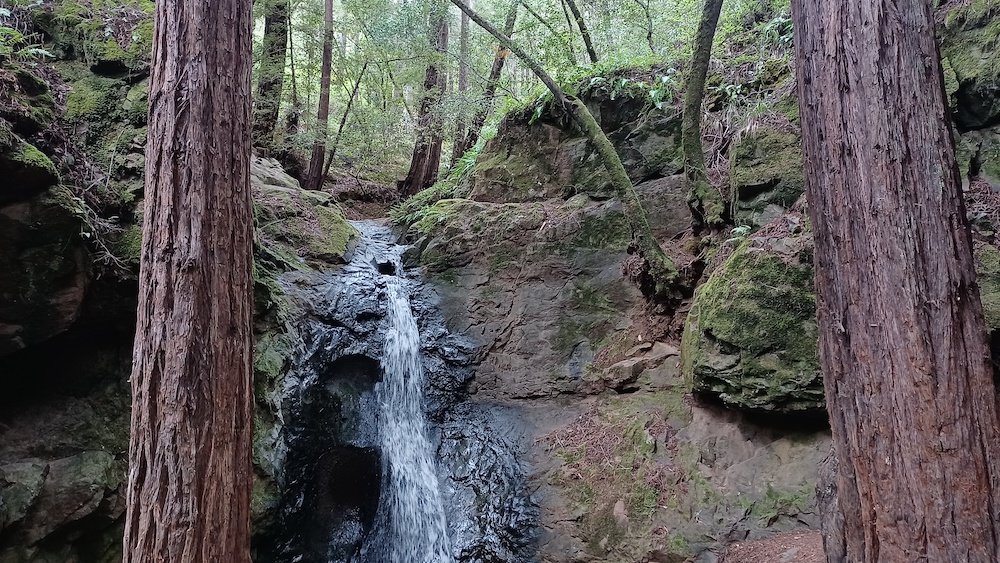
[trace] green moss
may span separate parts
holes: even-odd
[[[975,248],[974,259],[975,257],[976,268],[987,329],[989,331],[997,330],[1000,326],[1000,249],[988,244],[981,244]]]
[[[583,529],[588,551],[593,555],[602,556],[606,555],[621,543],[625,536],[625,531],[614,515],[612,506],[607,506],[585,518]]]
[[[114,239],[111,249],[115,256],[123,262],[133,265],[138,265],[141,257],[142,243],[142,228],[141,224],[131,224]]]
[[[73,122],[102,122],[111,119],[118,106],[120,93],[116,87],[120,85],[118,81],[95,76],[88,76],[71,84],[71,90],[67,97],[64,119]]]
[[[567,245],[563,245],[565,250],[572,251],[579,248],[594,249],[624,250],[631,241],[631,230],[623,214],[619,212],[609,212],[603,215],[590,215],[584,216],[581,222],[581,227],[577,235]]]
[[[425,234],[429,233],[436,228],[446,223],[459,215],[462,210],[470,203],[469,200],[459,199],[444,199],[436,202],[430,206],[419,211],[415,216],[416,220],[412,225],[414,229],[421,234]]]
[[[743,136],[733,150],[730,165],[730,175],[733,211],[736,222],[762,225],[771,219],[765,212],[768,206],[789,207],[804,193],[803,160],[799,136],[793,133],[763,129]]]
[[[699,289],[685,328],[682,344],[683,371],[695,391],[716,395],[729,405],[751,410],[778,411],[818,411],[825,408],[817,354],[817,334],[811,264],[798,262],[752,246],[753,239],[742,244],[719,270]],[[788,245],[805,245],[805,240],[785,239]]]
[[[948,12],[942,35],[942,55],[948,59],[948,65],[956,79],[955,98],[956,119],[960,126],[966,128],[977,128],[993,121],[1000,112],[1000,102],[997,97],[1000,92],[1000,16],[1000,0],[974,0],[967,4],[954,8]]]
[[[20,163],[26,167],[44,170],[57,178],[58,174],[54,165],[50,159],[38,149],[29,143],[20,143],[20,147],[13,157],[14,161]]]
[[[316,214],[319,224],[320,236],[312,237],[309,244],[309,252],[313,257],[324,260],[340,260],[346,255],[350,244],[358,238],[358,231],[348,223],[340,209],[336,207],[316,207]]]

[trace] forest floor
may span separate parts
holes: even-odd
[[[729,545],[721,563],[825,563],[825,558],[821,532],[814,530],[808,531],[791,531],[776,534],[763,539],[753,541],[735,542]]]

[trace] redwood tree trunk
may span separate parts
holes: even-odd
[[[265,20],[262,52],[253,115],[253,140],[256,146],[269,147],[273,142],[274,130],[277,122],[282,92],[288,41],[288,32],[289,10],[288,0],[268,0],[265,6]]]
[[[814,230],[820,349],[838,469],[837,486],[845,540],[846,560],[853,562],[990,562],[1000,560],[998,416],[982,310],[973,265],[969,231],[948,118],[930,3],[923,0],[864,0],[860,2],[824,2],[793,0],[798,82],[809,207]]]
[[[418,114],[416,141],[412,155],[410,167],[406,177],[398,185],[400,194],[405,197],[410,196],[433,185],[437,180],[439,171],[443,139],[443,125],[437,115],[435,108],[443,96],[445,88],[445,75],[440,67],[441,60],[434,59],[428,66],[426,71],[423,92]],[[432,16],[433,20],[432,28],[436,51],[438,55],[446,53],[448,45],[448,24],[445,10],[441,8],[441,13]]]
[[[326,140],[328,130],[333,38],[333,0],[325,0],[324,23],[324,38],[322,52],[320,93],[318,106],[315,138],[305,182],[305,189],[318,190],[322,188],[324,176],[324,163]]]
[[[713,44],[723,0],[706,0],[696,34],[691,63],[685,84],[682,124],[682,147],[684,155],[684,169],[689,188],[688,203],[693,213],[696,226],[707,225],[715,225],[721,223],[725,209],[721,197],[708,180],[701,137],[701,116],[705,84]]]
[[[251,0],[158,0],[155,5],[155,37],[152,61],[139,303],[132,376],[132,410],[124,549],[124,562],[249,562],[250,529],[252,397],[250,153]]]

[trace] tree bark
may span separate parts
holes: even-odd
[[[250,528],[252,407],[251,276],[251,214],[249,167],[251,144],[251,2],[247,0],[158,0],[155,5],[155,38],[152,59],[139,301],[132,376],[132,407],[124,546],[124,562],[250,562]]]
[[[433,185],[438,178],[443,140],[443,125],[435,109],[445,91],[445,75],[441,70],[439,57],[447,51],[448,41],[448,26],[446,10],[440,8],[440,13],[432,14],[432,31],[437,58],[428,65],[425,75],[424,87],[420,106],[418,111],[417,134],[409,171],[404,179],[398,183],[398,190],[403,197],[408,197]]]
[[[321,190],[324,178],[323,171],[326,140],[328,129],[333,40],[333,0],[325,0],[324,23],[324,38],[322,52],[320,92],[317,116],[316,133],[304,187],[311,190]]]
[[[598,63],[598,57],[594,48],[589,30],[585,23],[583,17],[574,0],[563,0],[573,15],[577,26],[583,39],[591,64]]]
[[[1000,423],[959,171],[956,162],[930,3],[922,0],[865,0],[861,2],[792,1],[807,190],[815,240],[816,281],[821,360],[838,468],[837,491],[843,520],[847,562],[991,562],[1000,560],[1000,460],[997,453]]]
[[[460,63],[457,90],[460,97],[464,97],[468,89],[470,47],[469,46],[469,18],[463,11],[461,15],[459,47]],[[464,117],[465,113],[463,110],[456,124],[451,161],[452,165],[465,153],[464,142],[466,138],[467,125]],[[463,99],[462,104],[464,110],[466,104]],[[471,7],[472,0],[468,0]]]
[[[502,45],[498,45],[491,70],[487,80],[483,95],[483,104],[475,116],[464,140],[461,153],[464,153],[476,145],[485,122],[492,111],[496,92],[505,63],[510,51]],[[516,22],[517,12],[522,0],[514,0],[511,5],[506,18],[504,30],[504,35],[510,38]]]
[[[281,99],[288,42],[289,0],[267,0],[266,7],[262,52],[256,95],[254,102],[253,127],[253,141],[256,146],[267,147],[272,146],[275,127],[277,122]]]
[[[714,38],[723,0],[706,0],[696,34],[691,64],[685,86],[685,90],[682,123],[682,148],[684,156],[685,175],[689,185],[688,202],[692,212],[696,226],[706,225],[711,226],[719,224],[723,221],[725,207],[719,194],[708,180],[701,137],[701,116],[705,84]]]
[[[634,243],[647,263],[650,291],[657,296],[669,299],[675,298],[679,277],[676,267],[659,245],[652,233],[644,210],[619,156],[612,144],[584,103],[576,98],[565,94],[558,85],[542,68],[539,63],[505,35],[459,0],[450,0],[478,25],[493,36],[506,48],[515,54],[546,86],[552,94],[555,102],[565,109],[595,147],[623,204],[625,219],[629,225]]]

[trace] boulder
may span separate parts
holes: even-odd
[[[790,127],[786,130],[766,127],[741,136],[730,154],[730,175],[733,219],[736,223],[761,227],[786,212],[804,192],[803,159],[800,135]]]
[[[479,201],[503,203],[540,201],[555,198],[565,199],[575,194],[587,194],[601,199],[615,195],[610,179],[594,148],[581,133],[566,125],[564,115],[547,104],[535,113],[526,111],[509,115],[502,123],[496,137],[488,142],[479,157],[469,179],[469,198]],[[615,147],[630,178],[636,183],[672,176],[681,171],[680,112],[665,111],[649,104],[642,91],[616,97],[603,90],[585,92],[582,97]]]
[[[90,256],[80,237],[83,224],[81,207],[66,187],[57,186],[27,201],[11,203],[0,207],[0,265],[4,265],[0,270],[0,357],[65,331],[79,316],[90,277]]]
[[[729,257],[698,290],[686,323],[682,343],[684,372],[695,392],[715,397],[732,407],[744,410],[777,413],[819,413],[825,410],[822,382],[817,354],[817,331],[813,285],[812,238],[801,215],[791,214],[780,217],[754,237],[741,243]]]

